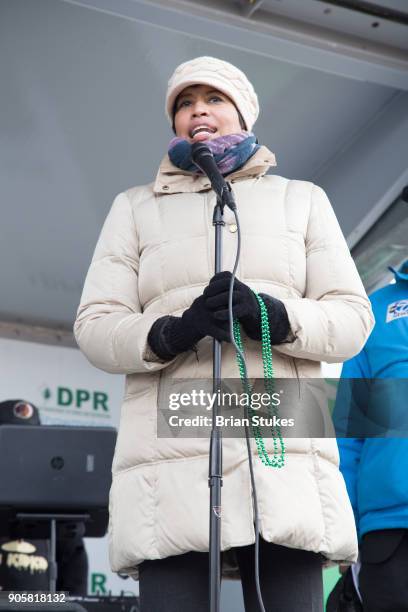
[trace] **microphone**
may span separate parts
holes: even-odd
[[[209,179],[213,189],[223,204],[226,204],[232,210],[236,210],[236,205],[234,201],[230,186],[227,183],[219,170],[212,153],[208,146],[201,142],[192,143],[192,160],[204,173]]]

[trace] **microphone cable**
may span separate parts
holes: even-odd
[[[250,442],[249,427],[245,421],[245,432],[252,491],[253,497],[255,532],[255,583],[259,606],[261,612],[266,612],[263,601],[260,587],[259,568],[259,516],[257,496],[255,480],[253,468],[252,454]],[[247,367],[245,356],[235,341],[233,326],[233,313],[232,309],[233,297],[233,289],[235,278],[240,256],[241,246],[241,230],[236,206],[233,211],[237,227],[237,248],[233,270],[229,288],[229,297],[228,306],[229,314],[230,336],[236,351],[240,356],[242,361],[245,382],[248,384]],[[248,408],[245,405],[245,411],[247,415]]]

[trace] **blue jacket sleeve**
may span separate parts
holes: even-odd
[[[365,379],[370,378],[370,368],[364,348],[360,353],[343,364],[333,415],[333,419],[336,429],[340,458],[340,470],[345,480],[350,501],[353,509],[357,530],[359,531],[358,492],[358,479],[360,459],[364,443],[364,438],[348,437],[344,437],[350,429],[350,422],[354,415],[359,413],[352,404],[355,400],[352,391],[352,387],[350,379]]]

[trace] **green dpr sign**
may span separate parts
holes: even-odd
[[[100,391],[91,391],[84,389],[74,389],[67,387],[58,386],[56,390],[56,401],[57,405],[65,408],[68,407],[81,409],[82,408],[86,408],[96,412],[109,412],[108,399],[108,394]],[[46,400],[50,399],[52,395],[51,391],[48,387],[44,392],[43,395]]]

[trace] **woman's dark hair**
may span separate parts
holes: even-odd
[[[236,108],[238,115],[240,123],[241,129],[243,130],[247,130],[244,119],[243,118],[239,110]]]

